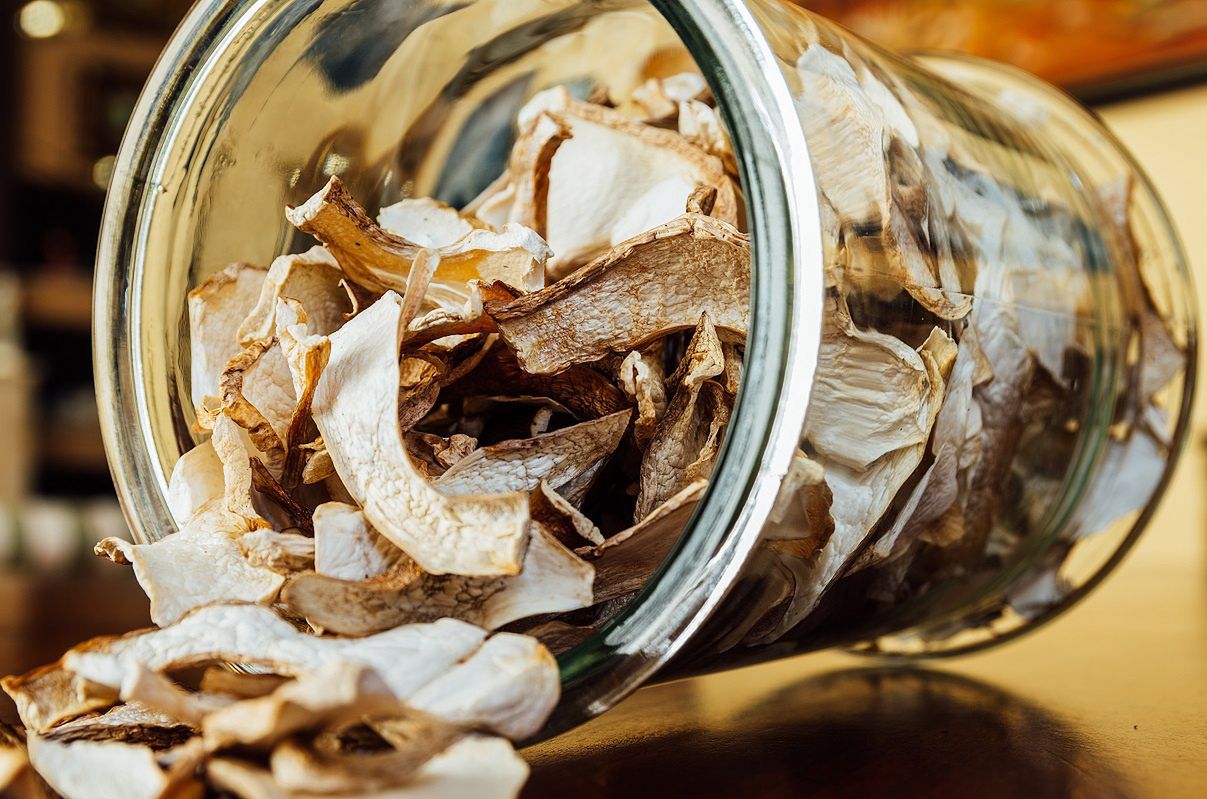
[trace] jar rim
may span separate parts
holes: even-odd
[[[751,317],[744,378],[709,488],[674,550],[640,594],[588,640],[562,657],[563,699],[543,735],[565,729],[616,704],[674,656],[714,610],[737,579],[766,522],[801,436],[818,357],[824,288],[821,220],[811,163],[790,88],[756,17],[755,4],[736,0],[648,0],[673,27],[710,85],[732,138],[745,197],[752,245]],[[137,103],[118,154],[105,207],[98,246],[94,316],[94,366],[106,452],[121,505],[136,536],[147,541],[161,537],[148,531],[176,529],[167,504],[167,469],[155,451],[148,392],[168,389],[149,385],[143,376],[142,282],[146,273],[141,246],[161,187],[156,180],[159,166],[175,144],[174,129],[186,119],[222,52],[275,17],[286,4],[295,21],[314,11],[321,2],[209,0],[195,4],[161,55]],[[601,12],[628,4],[603,3]]]

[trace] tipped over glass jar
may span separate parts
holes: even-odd
[[[1090,590],[1122,557],[1147,522],[1185,439],[1194,376],[1196,325],[1182,249],[1157,196],[1131,158],[1098,121],[1059,91],[1002,65],[950,55],[897,56],[780,0],[373,2],[366,0],[204,0],[193,9],[153,72],[116,165],[98,255],[95,363],[107,448],[123,506],[142,540],[155,540],[175,528],[165,495],[171,466],[194,444],[186,292],[233,260],[266,262],[308,243],[282,216],[337,174],[372,211],[404,197],[429,195],[462,207],[501,171],[514,137],[514,114],[536,92],[562,84],[583,98],[603,86],[615,97],[690,66],[702,73],[729,130],[752,246],[751,314],[741,387],[708,488],[686,529],[653,578],[580,644],[560,655],[564,698],[548,729],[555,732],[605,710],[650,677],[715,670],[834,645],[893,655],[947,655],[1006,640],[1055,616]]]

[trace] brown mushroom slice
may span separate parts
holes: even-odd
[[[379,790],[356,791],[355,795],[364,799],[442,799],[446,797],[472,797],[476,799],[515,799],[528,776],[528,767],[506,740],[473,734],[458,741],[423,765],[408,784]],[[244,799],[315,799],[323,794],[283,791],[270,771],[247,761],[216,757],[209,765],[207,772],[214,786]]]
[[[241,604],[220,604],[196,609],[173,625],[157,630],[142,631],[115,638],[100,638],[67,652],[60,665],[77,679],[118,690],[132,660],[158,672],[228,661],[265,668],[285,676],[300,676],[338,661],[364,664],[380,673],[396,696],[404,699],[478,650],[486,633],[471,625],[451,619],[396,628],[362,639],[321,638],[301,632],[266,607]],[[6,683],[6,691],[36,701],[43,688],[53,683],[55,670],[46,673],[29,675],[17,682]]]
[[[456,433],[448,437],[413,430],[409,430],[404,435],[404,441],[414,464],[430,479],[435,479],[441,476],[452,466],[473,452],[477,447],[477,439],[472,436]]]
[[[634,423],[634,437],[639,447],[646,450],[656,431],[659,421],[667,409],[667,399],[664,382],[665,374],[660,353],[648,354],[637,349],[625,356],[619,368],[619,384],[637,407],[638,417]]]
[[[463,217],[453,208],[435,199],[423,197],[404,199],[380,210],[377,219],[378,225],[387,232],[402,239],[412,242],[421,247],[440,248],[453,244],[476,229],[471,221]]]
[[[328,247],[350,280],[372,290],[405,292],[407,277],[413,262],[424,247],[387,232],[371,221],[364,210],[352,197],[338,177],[333,176],[327,185],[303,204],[286,212],[287,219],[302,231],[313,235]],[[518,225],[508,225],[498,232],[476,229],[452,244],[435,249],[441,260],[434,279],[451,287],[463,286],[471,280],[499,281],[528,292],[544,285],[543,270],[549,251],[548,245],[535,232]]]
[[[183,526],[202,506],[223,495],[225,490],[225,480],[222,463],[209,440],[182,455],[174,466],[169,481],[167,496],[168,507],[178,524]]]
[[[490,496],[451,496],[437,489],[416,469],[405,449],[402,430],[398,424],[398,387],[402,379],[398,357],[401,346],[402,305],[399,296],[391,291],[331,336],[331,356],[314,397],[312,413],[339,476],[374,528],[413,558],[427,572],[491,577],[518,573],[527,541],[528,520],[527,495],[521,492]]]
[[[238,601],[267,604],[275,600],[284,580],[278,573],[247,561],[239,542],[249,528],[243,518],[222,510],[220,499],[205,507],[178,531],[150,544],[132,544],[120,539],[107,539],[97,544],[97,554],[133,567],[136,579],[150,600],[150,615],[153,622],[162,626],[172,624],[194,608],[220,601]]]
[[[672,221],[682,213],[686,200],[699,184],[715,186],[719,192],[713,215],[730,223],[738,222],[737,191],[720,160],[691,145],[675,132],[637,123],[612,109],[576,100],[562,87],[537,94],[520,113],[518,122],[522,130],[543,113],[552,114],[569,129],[571,137],[560,143],[550,165],[548,179],[546,238],[554,254],[546,266],[552,275],[561,276],[638,233]],[[640,224],[631,214],[640,207]]]
[[[321,730],[373,716],[396,716],[406,711],[407,707],[393,692],[383,677],[371,668],[355,662],[335,661],[326,666],[282,685],[268,695],[231,704],[207,714],[200,725],[207,749],[213,751],[234,747],[270,748],[295,733]]]
[[[299,450],[303,453],[304,464],[302,469],[301,482],[305,485],[314,485],[335,476],[335,469],[321,436],[313,441],[299,446]]]
[[[359,581],[381,576],[409,563],[410,559],[404,552],[370,526],[358,507],[338,502],[329,502],[318,506],[314,513],[314,570],[318,575],[348,581]]]
[[[650,442],[641,464],[639,492],[634,513],[634,521],[638,521],[694,480],[708,477],[719,448],[721,433],[729,419],[728,401],[721,386],[709,379],[722,374],[725,368],[724,349],[706,312],[701,317],[685,354],[667,382],[676,388],[663,419]]]
[[[253,445],[265,458],[274,471],[280,473],[285,461],[290,426],[298,400],[289,363],[278,340],[273,338],[257,340],[230,360],[220,378],[220,385],[224,414],[247,431]]]
[[[247,562],[253,566],[273,571],[279,574],[288,574],[314,568],[316,549],[315,538],[297,533],[261,529],[239,536],[238,544]]]
[[[599,603],[625,596],[641,589],[662,563],[675,544],[707,488],[707,480],[698,480],[683,489],[656,508],[638,523],[608,539],[602,544],[585,552],[587,559],[595,565],[594,602]]]
[[[521,573],[513,577],[493,578],[462,577],[454,575],[401,574],[396,580],[390,573],[359,581],[340,580],[315,573],[303,573],[292,577],[282,593],[282,602],[319,630],[346,635],[366,635],[403,624],[446,618],[460,619],[487,629],[495,629],[519,618],[578,609],[591,604],[594,570],[539,525],[535,524]]]
[[[490,494],[521,491],[527,494],[543,481],[556,490],[572,480],[594,464],[610,456],[618,446],[627,428],[631,411],[626,410],[528,439],[506,441],[478,449],[458,462],[431,484],[443,493],[452,496]]]
[[[530,512],[533,521],[540,525],[559,541],[568,547],[582,546],[585,542],[596,546],[603,543],[604,539],[598,527],[573,504],[542,480],[530,496]],[[570,486],[571,494],[574,487]]]
[[[259,340],[272,338],[275,334],[277,307],[280,300],[287,298],[298,302],[305,311],[312,333],[326,335],[341,327],[351,306],[347,293],[341,284],[344,276],[333,256],[324,247],[316,246],[303,253],[280,256],[273,261],[264,279],[258,299],[239,328],[238,337],[241,346],[246,347]]]
[[[629,240],[559,283],[504,304],[487,303],[487,310],[526,371],[543,374],[558,372],[575,364],[597,360],[613,352],[627,352],[665,334],[695,326],[702,312],[707,312],[716,327],[742,338],[748,330],[750,258],[748,239],[727,223],[707,216],[686,214],[659,228]]]
[[[217,395],[220,376],[228,361],[240,351],[237,336],[238,327],[257,302],[266,273],[263,268],[243,263],[234,263],[210,277],[190,292],[187,299],[190,329],[191,377],[191,397],[194,407],[200,407],[206,396]]]
[[[459,380],[446,386],[441,396],[449,400],[475,397],[518,396],[547,398],[565,408],[580,420],[589,420],[617,412],[629,406],[625,396],[604,374],[588,366],[573,366],[553,374],[531,374],[522,368],[511,350],[504,346],[495,346],[474,368]]]

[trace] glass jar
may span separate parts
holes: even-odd
[[[163,54],[138,105],[114,172],[98,255],[95,362],[106,443],[123,506],[140,538],[151,541],[175,529],[165,499],[167,473],[193,438],[185,297],[191,287],[232,260],[267,261],[307,245],[282,215],[337,173],[369,207],[426,193],[462,205],[501,169],[511,142],[514,111],[537,91],[561,83],[583,94],[602,84],[620,92],[694,62],[705,77],[727,124],[739,166],[753,248],[752,318],[742,387],[709,489],[679,543],[646,588],[581,645],[561,656],[565,697],[548,730],[559,730],[608,708],[648,678],[728,667],[833,645],[895,655],[944,655],[1004,640],[1044,622],[1080,598],[1119,561],[1149,517],[1186,436],[1197,332],[1181,245],[1151,187],[1118,143],[1093,117],[1057,91],[1005,66],[953,56],[897,57],[780,0],[475,0],[257,0],[202,0]]]

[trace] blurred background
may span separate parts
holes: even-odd
[[[128,535],[115,500],[101,441],[91,377],[90,338],[92,262],[104,193],[128,116],[161,47],[190,4],[185,0],[0,0],[0,239],[0,675],[49,661],[81,637],[146,624],[146,602],[126,570],[107,567],[90,556],[92,542],[109,535]],[[1016,64],[1059,84],[1099,109],[1152,174],[1186,236],[1193,264],[1207,270],[1207,231],[1203,230],[1202,176],[1207,173],[1207,0],[813,0],[802,3],[893,49],[961,49]],[[1198,434],[1149,538],[1118,580],[1125,590],[1127,575],[1168,564],[1203,563],[1204,522],[1202,430]]]

